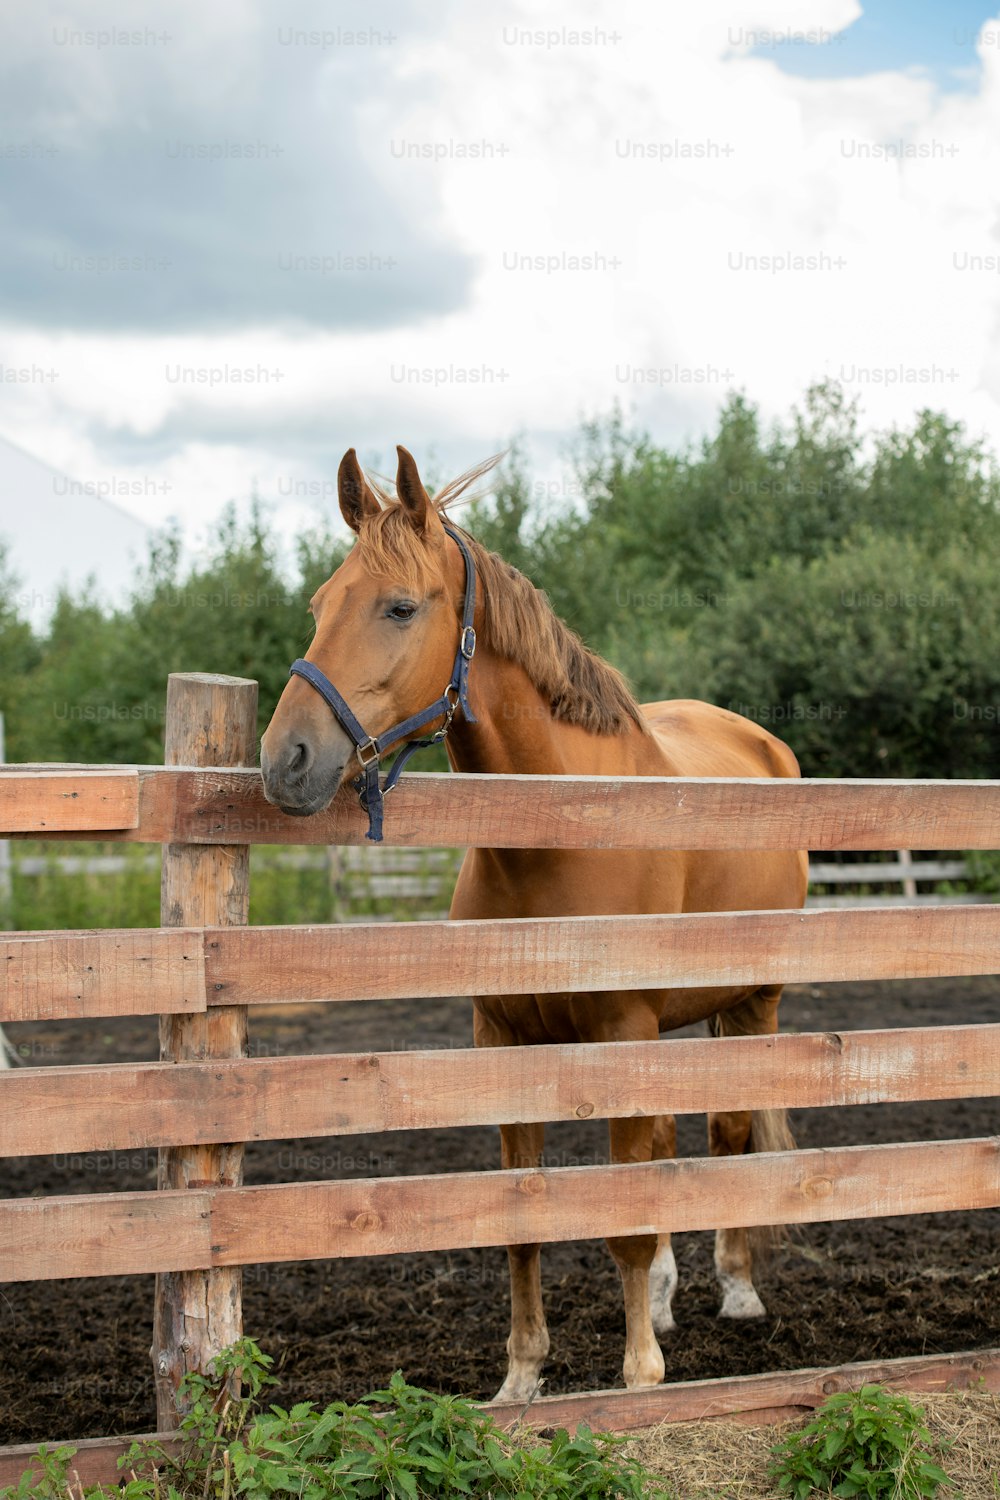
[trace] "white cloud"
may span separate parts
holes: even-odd
[[[664,439],[705,430],[728,386],[743,387],[769,417],[784,413],[813,379],[845,375],[874,423],[905,422],[919,406],[942,407],[1000,445],[1000,372],[993,335],[1000,315],[1000,274],[958,267],[963,256],[999,256],[997,121],[1000,116],[1000,48],[983,45],[969,91],[941,93],[930,78],[905,70],[834,81],[792,77],[732,39],[741,29],[842,28],[860,13],[853,0],[766,0],[669,8],[644,0],[613,6],[556,0],[544,10],[511,0],[500,8],[451,7],[431,31],[406,30],[341,101],[342,56],[307,71],[317,117],[353,136],[351,181],[326,176],[331,156],[320,150],[302,164],[297,191],[333,198],[361,191],[457,254],[469,277],[458,305],[371,328],[289,327],[245,313],[243,329],[197,335],[9,330],[2,343],[7,364],[58,365],[58,381],[5,386],[0,429],[72,474],[164,473],[174,486],[169,501],[143,499],[143,519],[173,511],[194,525],[256,480],[279,500],[286,478],[330,480],[347,445],[376,458],[398,441],[463,467],[516,432],[537,436],[542,467],[554,468],[558,434],[619,399]],[[259,36],[266,0],[217,12],[212,52],[226,52],[225,78],[247,104],[241,57],[254,67],[252,93],[266,92],[272,68],[295,68],[291,53],[262,66]],[[280,369],[281,379],[205,386],[167,379],[168,369]],[[177,49],[195,95],[210,91],[212,60],[202,48]],[[598,269],[510,269],[513,258],[590,256]],[[817,269],[759,269],[761,257],[815,257]],[[511,44],[517,29],[560,33],[556,39]],[[262,222],[281,209],[263,190],[258,207]],[[301,501],[287,500],[286,521],[301,523]],[[374,272],[376,299],[396,271]],[[441,154],[439,161],[412,158],[410,147]]]

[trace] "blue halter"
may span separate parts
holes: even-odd
[[[440,698],[429,706],[376,737],[369,735],[354,715],[346,701],[322,671],[313,663],[301,658],[293,662],[289,672],[306,680],[323,698],[352,741],[362,772],[352,783],[359,793],[359,801],[368,813],[369,827],[366,838],[375,842],[382,842],[383,799],[396,785],[406,763],[415,752],[445,739],[457,708],[461,706],[466,722],[477,723],[468,701],[468,672],[476,647],[474,623],[476,580],[474,561],[462,537],[447,524],[444,530],[458,545],[465,562],[466,582],[461,634],[450,681]],[[379,759],[391,745],[444,715],[444,724],[429,738],[410,741],[398,754],[387,775],[384,786],[379,783]]]

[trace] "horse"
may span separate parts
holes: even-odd
[[[288,815],[314,816],[358,770],[370,817],[381,816],[378,762],[392,741],[410,746],[418,729],[435,729],[455,770],[473,773],[622,776],[795,777],[800,771],[790,748],[755,722],[710,704],[685,700],[638,704],[619,672],[585,646],[526,577],[452,523],[448,508],[496,458],[459,477],[431,499],[410,453],[400,446],[395,490],[364,472],[351,448],[337,474],[340,511],[357,538],[346,559],[310,601],[316,629],[305,658],[295,664],[260,744],[265,797]],[[804,852],[503,849],[467,850],[449,911],[453,920],[800,908],[806,896],[807,858]],[[656,1039],[660,1033],[703,1020],[716,1037],[776,1032],[780,984],[671,989],[667,979],[662,989],[472,997],[476,1047]],[[672,1331],[677,1272],[669,1234],[621,1236],[606,1241],[621,1276],[626,1328],[623,1378],[628,1388],[657,1385],[666,1375],[660,1340]],[[539,1244],[508,1246],[511,1310],[507,1374],[494,1400],[523,1403],[535,1395],[550,1344],[541,1297]],[[723,1319],[753,1319],[766,1314],[753,1280],[753,1238],[747,1229],[719,1229],[714,1254]],[[715,1157],[794,1148],[784,1111],[722,1111],[708,1116],[709,1149]],[[611,1161],[622,1164],[664,1159],[675,1155],[675,1120],[649,1116],[608,1121]],[[502,1166],[537,1169],[542,1159],[544,1125],[500,1125]]]

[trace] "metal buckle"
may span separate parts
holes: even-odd
[[[460,701],[459,689],[453,684],[449,684],[444,695],[447,699],[449,694],[454,693],[455,697],[453,701],[449,699],[449,706],[445,713],[444,722],[431,738],[431,743],[439,743],[445,739],[449,731]]]
[[[360,765],[365,770],[373,763],[378,761],[380,753],[378,749],[374,738],[369,738],[368,740],[357,746],[355,752]],[[366,758],[363,752],[370,750],[374,752]]]
[[[468,661],[471,661],[476,648],[476,634],[475,630],[472,626],[468,626],[463,629],[460,648],[462,656]]]

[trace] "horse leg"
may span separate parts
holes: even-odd
[[[717,1229],[715,1248],[715,1268],[723,1295],[719,1316],[734,1319],[751,1319],[766,1316],[766,1311],[752,1280],[754,1238],[764,1244],[781,1236],[779,1231],[752,1232],[745,1228]],[[708,1118],[709,1148],[713,1156],[741,1155],[748,1152],[795,1149],[784,1110],[764,1110],[755,1112],[733,1111],[710,1114]],[[732,1009],[712,1017],[708,1026],[714,1036],[773,1034],[777,1029],[777,1009],[782,986],[764,986]]]
[[[650,1302],[653,1327],[657,1335],[662,1337],[670,1333],[676,1326],[671,1306],[677,1285],[677,1269],[669,1232],[658,1235],[656,1251],[650,1270]],[[676,1119],[670,1115],[655,1117],[652,1150],[652,1160],[672,1159],[676,1154]]]
[[[494,1400],[524,1403],[530,1400],[538,1387],[541,1368],[550,1346],[542,1301],[540,1269],[540,1245],[532,1244],[507,1246],[511,1296],[511,1332],[507,1343],[508,1372]],[[541,1160],[544,1135],[544,1124],[515,1124],[500,1127],[501,1136],[502,1164],[504,1168],[537,1168]]]
[[[619,1270],[623,1288],[626,1329],[626,1344],[623,1368],[624,1383],[629,1388],[659,1384],[665,1377],[665,1361],[653,1329],[650,1294],[650,1271],[657,1248],[657,1237],[652,1234],[608,1238],[607,1244]],[[609,1121],[610,1150],[613,1162],[649,1162],[653,1145],[654,1119],[643,1118]]]

